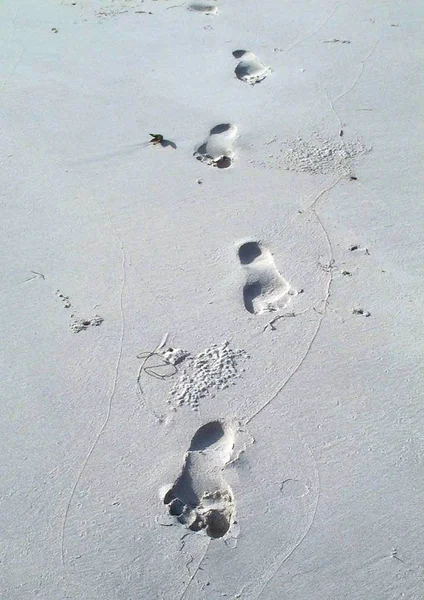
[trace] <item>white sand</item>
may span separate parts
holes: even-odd
[[[152,600],[281,599],[300,600],[417,600],[423,595],[422,478],[422,271],[422,131],[419,114],[419,35],[424,14],[422,2],[220,0],[186,3],[161,0],[4,0],[0,1],[2,153],[2,353],[0,517],[0,596],[8,600]],[[165,135],[164,146],[147,144],[150,132]]]

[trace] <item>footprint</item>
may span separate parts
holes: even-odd
[[[225,482],[222,476],[222,471],[229,460],[234,446],[234,433],[227,425],[218,421],[212,421],[199,428],[193,437],[189,448],[184,458],[184,462],[181,473],[172,487],[164,496],[164,502],[168,507],[169,514],[176,517],[177,521],[192,531],[199,531],[204,530],[210,538],[221,538],[227,533],[234,522],[235,505],[231,489]]]
[[[293,292],[289,284],[280,274],[275,265],[274,260],[269,250],[256,242],[248,242],[241,245],[238,250],[238,256],[241,264],[245,268],[247,275],[247,279],[243,289],[244,304],[247,311],[254,314],[261,314],[268,311],[276,310],[280,307],[287,305]]]
[[[213,166],[220,168],[227,168],[231,165],[235,155],[233,149],[233,142],[237,134],[237,126],[230,124],[220,124],[211,129],[207,140],[194,152],[194,156],[199,160]]]
[[[205,3],[198,3],[196,2],[190,5],[189,4],[188,10],[199,12],[199,13],[207,15],[215,15],[218,13],[218,9],[216,5],[215,4]]]
[[[242,58],[235,68],[235,73],[238,79],[245,82],[253,85],[265,79],[270,72],[272,70],[262,63],[253,52],[242,50],[237,50],[232,53],[235,58]]]

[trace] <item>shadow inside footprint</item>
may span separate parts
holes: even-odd
[[[223,156],[215,162],[215,166],[220,169],[225,169],[230,167],[232,163],[232,161],[230,157],[226,156]]]
[[[207,534],[211,537],[216,539],[224,536],[227,532],[230,524],[224,514],[223,514],[218,510],[213,509],[209,512],[207,526]]]
[[[252,262],[262,254],[261,248],[257,242],[248,242],[243,244],[239,247],[238,254],[241,264],[249,264]]]
[[[224,436],[224,430],[221,423],[218,421],[213,421],[202,426],[198,430],[193,437],[188,451],[201,451],[214,444]]]
[[[230,528],[234,511],[234,504],[231,490],[225,483],[221,474],[223,468],[228,461],[233,447],[233,433],[219,421],[213,421],[202,426],[193,437],[186,455],[181,473],[170,490],[166,494],[163,501],[168,507],[169,514],[175,517],[178,522],[195,532],[205,530],[207,535],[212,538],[219,538],[224,536]]]
[[[243,289],[243,295],[244,303],[246,310],[250,313],[255,314],[256,312],[254,304],[254,300],[259,297],[262,293],[262,287],[259,281],[254,283],[246,284]]]
[[[246,65],[240,64],[235,68],[235,73],[238,79],[242,80],[246,80],[249,76],[250,74],[250,70],[248,66]]]
[[[222,134],[230,130],[231,126],[231,124],[227,124],[220,124],[214,127],[210,130],[210,135]]]
[[[215,15],[218,13],[218,9],[216,5],[210,4],[204,4],[196,2],[189,5],[188,10],[197,12],[202,14],[209,15]]]

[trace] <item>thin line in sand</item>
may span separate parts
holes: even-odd
[[[312,347],[319,332],[324,316],[325,316],[330,294],[330,289],[333,278],[332,270],[330,267],[325,297],[323,301],[324,307],[322,314],[319,319],[317,326],[305,352],[298,363],[295,368],[284,381],[273,395],[255,412],[248,419],[244,421],[244,425],[248,425],[254,418],[273,402],[273,401],[281,392],[297,372],[305,361]],[[333,261],[333,249],[327,232],[319,216],[316,211],[315,207],[318,201],[327,193],[334,189],[339,182],[344,178],[340,177],[328,187],[321,191],[316,197],[309,208],[315,216],[324,234],[329,250],[329,264],[331,265]]]
[[[126,284],[126,255],[124,245],[112,219],[110,212],[101,200],[96,199],[102,207],[109,221],[112,230],[119,245],[121,256],[121,283],[120,296],[121,332],[119,349],[115,367],[112,389],[108,399],[107,409],[105,418],[95,439],[95,440],[81,466],[76,480],[72,488],[70,496],[66,507],[62,525],[61,538],[61,557],[62,565],[65,566],[65,530],[71,504],[77,488],[82,476],[93,453],[108,423],[110,418],[113,400],[115,396],[119,371],[122,358],[125,333],[126,327],[125,316],[123,306],[123,300]],[[78,179],[82,182],[80,177],[77,175]]]
[[[334,260],[332,244],[327,231],[320,217],[316,211],[316,206],[320,199],[327,193],[334,189],[344,177],[340,177],[328,187],[321,191],[316,197],[309,208],[316,218],[324,234],[327,243],[329,254],[329,275],[327,283],[323,310],[311,339],[305,352],[296,367],[292,372],[280,386],[270,399],[263,404],[255,413],[244,422],[244,426],[248,424],[259,414],[275,400],[289,382],[299,370],[304,363],[319,333],[326,314],[331,291],[331,286],[333,279],[332,269],[331,266]],[[308,526],[295,545],[283,559],[278,564],[260,590],[256,600],[260,597],[269,584],[274,578],[283,565],[303,542],[311,529],[316,516],[320,498],[320,476],[317,462],[310,447],[298,432],[296,432],[305,445],[311,457],[314,464],[317,486],[317,496],[310,520]]]
[[[326,95],[329,101],[331,109],[335,116],[338,121],[340,129],[340,134],[343,135],[343,127],[341,119],[335,107],[336,103],[340,100],[348,95],[354,88],[358,83],[364,72],[365,64],[370,58],[375,51],[383,35],[384,28],[389,19],[390,15],[389,14],[384,21],[378,36],[367,55],[360,61],[360,69],[358,74],[349,88],[344,92],[343,92],[333,100],[330,96],[328,90],[323,86]],[[373,110],[371,109],[356,109],[359,110]]]
[[[319,471],[317,462],[309,446],[299,433],[297,433],[304,443],[312,459],[314,464],[317,486],[317,494],[310,521],[304,533],[300,537],[297,542],[293,547],[278,565],[259,591],[258,595],[256,596],[256,600],[260,597],[266,588],[276,575],[285,562],[289,559],[296,550],[303,542],[311,529],[315,519],[320,499],[320,491],[321,487]]]
[[[283,56],[289,52],[294,48],[312,37],[322,29],[333,16],[340,5],[340,2],[337,3],[324,20],[318,27],[305,37],[297,40],[293,44],[283,51]]]
[[[387,17],[384,22],[381,29],[378,37],[374,43],[370,51],[360,63],[360,68],[359,72],[357,76],[350,87],[344,92],[339,95],[333,102],[333,104],[337,103],[341,99],[351,92],[356,85],[359,81],[364,71],[365,64],[369,59],[375,51],[380,41],[384,31],[384,27],[389,17]]]
[[[211,538],[209,538],[205,549],[197,566],[190,577],[178,600],[183,600],[189,588],[200,568],[205,558],[211,542]]]

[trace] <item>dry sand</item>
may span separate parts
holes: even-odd
[[[205,0],[187,3],[170,0],[4,0],[0,3],[2,151],[2,363],[0,515],[0,596],[7,600],[216,600],[220,599],[271,600],[417,600],[423,596],[422,479],[422,264],[422,131],[419,127],[419,38],[424,12],[420,1]],[[163,135],[161,143],[151,144],[149,133]]]

